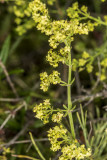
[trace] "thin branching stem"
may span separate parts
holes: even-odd
[[[71,95],[71,85],[68,85],[67,88],[68,104],[68,115],[70,124],[71,134],[72,132],[72,136],[75,140],[75,136],[74,125],[72,114],[72,112],[70,112],[71,108],[72,108]],[[70,51],[68,57],[69,61],[69,65],[68,78],[68,84],[72,83],[71,82],[71,74],[72,70],[71,65],[71,55]]]

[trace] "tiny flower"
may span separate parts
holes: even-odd
[[[66,137],[67,130],[65,128],[64,129],[62,125],[58,126],[55,126],[52,130],[51,128],[48,132],[48,137],[51,144],[51,148],[53,151],[57,151],[57,150],[61,149],[61,145],[63,142],[63,140],[58,140],[62,138],[62,139]]]
[[[64,113],[57,112],[57,114],[53,114],[52,119],[53,122],[57,122],[58,123],[62,120],[63,114]]]
[[[59,158],[59,160],[66,160],[64,159],[69,160],[70,160],[74,159],[79,160],[86,158],[89,158],[91,155],[91,149],[90,148],[86,149],[84,145],[79,145],[78,142],[73,141],[71,145],[67,145],[63,146],[61,151],[62,153],[62,154]]]
[[[40,76],[41,84],[40,82],[40,87],[44,92],[48,90],[48,88],[50,85],[51,84],[57,84],[61,82],[61,80],[59,76],[61,74],[57,71],[53,71],[49,76],[46,72],[41,73]]]
[[[49,122],[49,117],[51,113],[52,107],[50,103],[50,101],[51,100],[47,99],[45,100],[43,101],[45,102],[38,104],[40,105],[36,105],[33,110],[33,113],[34,111],[36,113],[35,117],[42,120],[44,124],[45,124]]]

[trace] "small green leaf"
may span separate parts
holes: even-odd
[[[63,107],[66,109],[68,109],[67,106],[63,104]]]

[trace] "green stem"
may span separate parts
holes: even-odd
[[[90,147],[89,142],[87,136],[87,130],[85,125],[83,128],[83,130],[84,136],[87,148],[89,148]]]
[[[75,140],[75,136],[74,125],[73,121],[72,112],[70,110],[72,106],[71,97],[71,85],[68,85],[67,88],[68,104],[68,115],[70,124],[71,134],[72,132],[72,136]],[[68,84],[72,83],[71,82],[71,70],[72,72],[71,67],[71,55],[70,51],[68,57],[69,61],[69,65],[68,78]]]
[[[51,110],[54,112],[58,112],[58,109],[54,110]],[[68,110],[61,110],[62,112],[66,112]],[[50,109],[49,111],[51,111]],[[72,110],[71,109],[71,111],[72,111]]]
[[[21,158],[32,160],[40,160],[38,159],[24,155],[11,155],[14,157],[20,158],[23,159]]]
[[[100,24],[105,25],[103,26],[107,26],[107,23],[106,23],[100,19],[98,18],[93,17],[86,13],[84,13],[79,10],[78,10],[80,14],[81,14],[87,18],[88,18],[97,22]]]
[[[31,132],[29,132],[31,140],[35,148],[42,160],[46,160],[40,151],[38,147],[35,142]]]

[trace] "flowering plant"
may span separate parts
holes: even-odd
[[[58,108],[56,109],[51,105],[49,99],[44,100],[44,102],[39,104],[34,107],[34,112],[36,113],[36,117],[40,119],[45,123],[49,122],[50,116],[52,121],[58,123],[55,127],[50,129],[48,132],[48,137],[51,144],[51,150],[56,151],[61,150],[61,156],[59,156],[59,160],[70,160],[75,158],[76,160],[83,159],[92,159],[92,149],[90,144],[87,138],[86,121],[86,115],[85,118],[81,107],[82,119],[81,121],[79,114],[76,114],[78,118],[84,134],[86,145],[80,144],[76,137],[74,125],[73,117],[72,113],[75,107],[73,105],[71,99],[71,86],[74,80],[71,76],[73,71],[74,71],[79,67],[80,72],[86,64],[87,72],[92,72],[93,68],[92,64],[93,60],[89,54],[84,51],[81,58],[78,63],[77,60],[72,58],[72,46],[71,44],[74,39],[75,35],[79,35],[83,34],[88,35],[89,31],[93,31],[95,26],[102,25],[100,24],[107,26],[107,22],[97,18],[91,17],[86,6],[82,6],[80,10],[77,2],[67,9],[67,13],[68,19],[66,20],[52,20],[46,7],[46,4],[39,0],[35,0],[30,3],[29,7],[32,13],[33,20],[35,21],[37,29],[49,36],[49,41],[50,49],[46,58],[49,62],[54,68],[58,67],[60,62],[63,64],[68,66],[68,83],[61,80],[59,71],[54,70],[49,76],[46,71],[40,74],[41,84],[40,82],[40,87],[45,93],[50,85],[51,84],[59,84],[67,87],[67,99],[68,103],[67,106],[63,104],[63,109]],[[62,123],[62,119],[67,116],[68,116],[70,128],[70,133],[67,129]],[[88,21],[83,21],[85,19]],[[104,64],[102,61],[102,65]]]
[[[59,154],[54,159],[65,160],[79,160],[83,159],[90,160],[98,160],[103,154],[106,150],[107,142],[107,125],[100,121],[99,111],[96,107],[96,115],[98,118],[95,122],[91,113],[87,114],[87,110],[85,111],[84,107],[88,106],[88,112],[93,110],[89,105],[95,98],[100,97],[106,98],[106,91],[107,87],[106,83],[107,79],[107,43],[104,39],[104,44],[96,49],[88,49],[88,47],[84,47],[85,43],[81,48],[81,43],[79,44],[77,39],[82,38],[87,41],[89,32],[93,32],[96,27],[98,28],[102,27],[106,33],[107,22],[107,15],[96,18],[89,13],[88,8],[84,5],[80,6],[78,2],[72,3],[72,6],[69,0],[67,0],[65,8],[58,4],[58,0],[29,0],[25,0],[27,1],[22,0],[18,1],[11,1],[11,5],[8,6],[8,11],[14,13],[15,21],[17,26],[15,30],[17,31],[20,36],[25,33],[30,29],[36,26],[37,30],[41,31],[43,33],[48,37],[49,47],[50,48],[46,56],[46,59],[49,63],[53,70],[51,73],[47,71],[40,73],[40,89],[45,93],[50,89],[51,85],[56,85],[66,89],[66,91],[64,90],[67,96],[66,100],[59,104],[55,105],[49,97],[43,100],[41,103],[37,104],[33,107],[33,111],[36,117],[42,121],[44,125],[49,123],[53,124],[53,128],[51,126],[47,132],[48,139],[51,145],[50,149],[53,156],[57,153]],[[89,76],[92,81],[87,85],[92,85],[90,90],[82,88],[79,83],[79,75],[85,72]],[[45,156],[41,153],[30,132],[30,137],[33,144],[38,154],[41,159],[46,160]],[[3,156],[0,156],[2,159],[6,159],[6,154],[11,153],[10,149],[3,148],[4,151]],[[73,91],[73,87],[77,87],[77,91],[79,96],[77,99],[77,96],[73,98],[73,94],[70,92]],[[19,155],[11,155],[20,158],[25,158],[34,160],[38,160],[32,157]],[[63,79],[63,71],[59,68],[63,67],[67,72],[65,77]],[[10,85],[17,97],[17,92],[15,92],[14,85]],[[4,54],[5,47],[3,47],[3,52],[1,52],[1,60],[3,59],[2,55]],[[5,1],[9,4],[10,0],[6,0],[2,0],[2,4]],[[102,115],[104,121],[107,116],[107,114]],[[103,2],[106,0],[97,0],[101,5],[101,1]],[[2,68],[6,70],[4,66],[0,60]],[[93,76],[98,78],[95,83]],[[12,50],[18,45],[16,43]],[[90,116],[91,122],[87,120]],[[98,120],[97,125],[93,124]],[[55,5],[58,10],[54,10]],[[53,101],[57,102],[57,98]],[[25,99],[26,102],[29,98],[27,96],[27,100]],[[5,122],[6,125],[8,116]],[[1,129],[4,125],[4,122],[1,127]],[[61,1],[61,5],[64,3]],[[101,92],[97,92],[99,89]],[[82,93],[86,93],[83,96]],[[56,93],[55,97],[58,97]],[[39,94],[37,97],[41,97]],[[82,78],[86,79],[84,76]],[[66,80],[64,79],[66,76]],[[102,88],[104,88],[102,92]],[[10,115],[10,117],[14,115]],[[83,105],[82,107],[81,102]],[[105,35],[106,40],[106,34]],[[7,39],[6,42],[7,45]]]

